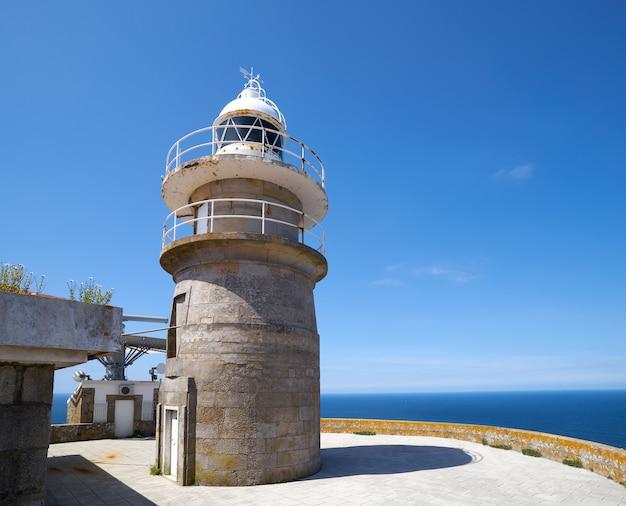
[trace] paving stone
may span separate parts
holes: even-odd
[[[296,482],[244,487],[182,487],[165,477],[149,475],[149,466],[154,461],[155,441],[143,439],[103,440],[49,445],[49,462],[58,470],[48,474],[48,504],[145,504],[193,506],[197,504],[226,505],[342,505],[535,505],[552,504],[585,505],[626,505],[626,488],[587,470],[572,468],[550,460],[526,457],[516,451],[505,452],[470,442],[430,437],[381,435],[364,437],[348,434],[322,434],[322,470],[317,474]],[[86,462],[99,472],[87,474],[75,470],[87,467]],[[80,500],[87,484],[91,495],[85,494],[85,503]],[[116,454],[116,459],[104,459],[107,454]]]

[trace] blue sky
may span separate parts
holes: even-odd
[[[173,283],[159,265],[160,231],[166,210],[159,193],[166,150],[180,135],[210,124],[223,105],[237,94],[243,83],[237,68],[251,65],[262,74],[268,92],[287,117],[290,133],[314,147],[326,164],[330,209],[327,219],[329,275],[316,289],[323,392],[388,392],[587,388],[626,388],[626,197],[626,69],[626,4],[618,1],[482,2],[280,2],[269,4],[240,2],[13,2],[0,5],[0,138],[2,178],[0,261],[25,263],[34,272],[47,274],[47,292],[64,296],[66,280],[93,277],[116,292],[112,301],[130,313],[168,315]],[[130,378],[147,379],[147,369],[163,358],[152,354],[129,369]],[[71,369],[57,373],[55,391],[72,391]],[[94,362],[83,367],[98,377],[104,369]]]

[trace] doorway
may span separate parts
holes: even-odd
[[[177,478],[178,450],[178,437],[179,433],[178,412],[178,408],[165,408],[165,432],[163,440],[163,473],[175,479]]]
[[[123,438],[132,436],[134,427],[134,400],[115,400],[114,434],[116,438]]]

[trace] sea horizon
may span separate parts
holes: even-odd
[[[494,391],[383,393],[321,393],[321,418],[353,418],[443,422],[473,424],[514,428],[556,434],[586,440],[594,441],[616,447],[626,448],[626,389],[570,389],[566,390],[510,390]],[[64,423],[66,415],[66,401],[71,393],[54,393],[51,423]]]

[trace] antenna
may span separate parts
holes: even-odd
[[[78,370],[73,373],[72,377],[75,381],[80,383],[81,382],[86,379],[89,380],[91,379],[90,376],[83,371],[82,370]]]
[[[255,80],[260,83],[264,82],[261,79],[260,73],[255,75],[254,72],[252,65],[249,72],[246,68],[240,67],[240,72],[246,80],[251,81],[251,80]]]

